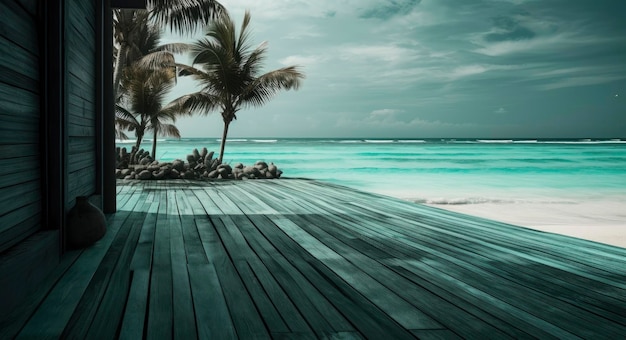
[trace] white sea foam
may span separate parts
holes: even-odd
[[[279,140],[273,139],[253,139],[250,141],[257,143],[275,143]]]
[[[396,142],[401,143],[426,143],[426,141],[424,140],[399,140]]]
[[[509,139],[499,140],[484,140],[480,139],[475,141],[482,143],[513,143],[513,140]]]
[[[370,140],[366,139],[365,141],[364,139],[364,142],[369,143],[394,143],[394,140]]]

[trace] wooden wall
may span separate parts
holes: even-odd
[[[0,2],[0,178],[0,254],[37,231],[41,225],[41,167],[39,135],[41,113],[40,57],[37,23],[37,8],[26,2],[9,0]]]
[[[67,212],[74,206],[76,196],[91,196],[98,193],[102,153],[98,151],[101,125],[101,118],[103,74],[101,29],[96,28],[101,25],[104,2],[97,0],[0,0],[0,319],[42,285],[47,285],[46,277],[59,262],[60,255],[64,250],[63,234]]]
[[[97,148],[96,90],[97,86],[96,67],[96,54],[95,5],[94,1],[74,0],[67,0],[65,6],[65,34],[66,48],[65,52],[66,66],[65,82],[67,134],[67,177],[66,209],[70,209],[74,205],[76,196],[90,196],[97,192],[96,186]]]

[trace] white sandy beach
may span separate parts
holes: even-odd
[[[489,203],[455,205],[447,204],[427,204],[431,206],[461,213],[477,216],[534,229],[575,237],[620,247],[626,248],[626,202],[589,201],[585,202],[563,203],[554,203],[547,205],[535,203],[499,204]]]

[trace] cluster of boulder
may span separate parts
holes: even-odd
[[[137,151],[134,147],[129,154],[125,148],[117,149],[117,163],[116,178],[121,179],[158,180],[165,179],[192,179],[196,180],[219,179],[236,179],[240,180],[251,179],[271,179],[280,178],[283,172],[272,163],[268,164],[262,161],[258,161],[252,166],[246,166],[240,163],[234,166],[221,163],[218,158],[213,158],[215,152],[210,152],[204,147],[200,153],[196,148],[187,157],[187,162],[179,159],[169,162],[154,161],[147,151],[142,149]]]

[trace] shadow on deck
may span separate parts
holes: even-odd
[[[508,225],[314,181],[287,179],[274,181],[216,182],[118,182],[118,213],[109,216],[108,235],[91,248],[66,254],[57,271],[49,278],[50,286],[34,294],[4,327],[4,335],[24,337],[129,338],[297,338],[508,338],[617,338],[626,335],[626,249]]]

